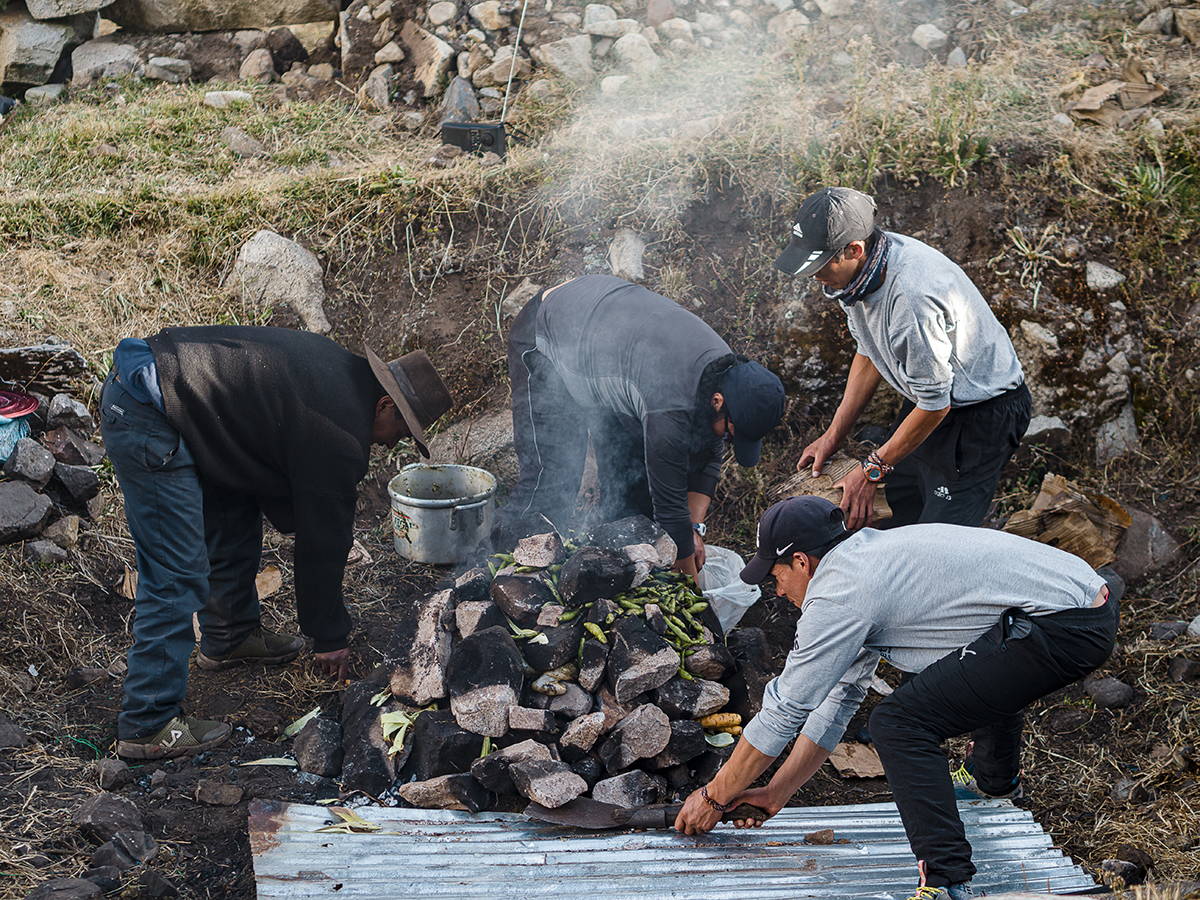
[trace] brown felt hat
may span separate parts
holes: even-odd
[[[420,350],[411,352],[386,364],[368,347],[364,347],[366,357],[378,381],[395,403],[408,427],[412,439],[422,456],[428,460],[430,456],[423,429],[432,424],[453,406],[453,400],[445,384],[425,352]]]

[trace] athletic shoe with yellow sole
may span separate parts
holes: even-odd
[[[201,652],[197,652],[197,664],[202,668],[208,670],[223,670],[246,664],[280,665],[295,659],[304,647],[304,639],[299,636],[289,636],[275,633],[259,626],[242,643],[227,655],[219,657],[211,657]]]
[[[172,719],[156,733],[142,738],[121,740],[117,742],[117,754],[125,758],[148,760],[169,759],[196,754],[221,744],[228,738],[232,730],[230,724],[184,716],[177,716]]]

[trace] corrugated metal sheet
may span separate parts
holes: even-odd
[[[325,807],[257,801],[251,806],[249,826],[259,900],[306,897],[533,898],[616,900],[623,898],[789,898],[838,898],[842,900],[887,900],[908,897],[917,880],[915,866],[894,804],[785,809],[759,829],[740,831],[723,825],[709,835],[693,839],[670,832],[584,832],[533,822],[520,815],[493,813],[474,815],[451,811],[362,808],[355,812],[393,834],[320,834],[314,830],[333,820]],[[1052,893],[1088,893],[1095,883],[1056,847],[1029,813],[1001,800],[959,803],[979,872],[974,883],[987,891],[1018,890]],[[804,844],[805,834],[831,827],[839,843],[819,846]]]

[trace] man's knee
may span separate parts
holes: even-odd
[[[913,728],[912,720],[899,705],[889,697],[875,707],[869,717],[868,726],[870,735],[877,748],[885,752],[899,746],[903,741],[903,736]]]

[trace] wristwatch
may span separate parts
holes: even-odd
[[[705,523],[701,522],[702,523],[692,523],[692,528],[701,538],[705,537],[707,529]]]
[[[881,483],[895,468],[885,462],[873,451],[860,463],[867,481],[874,483]]]

